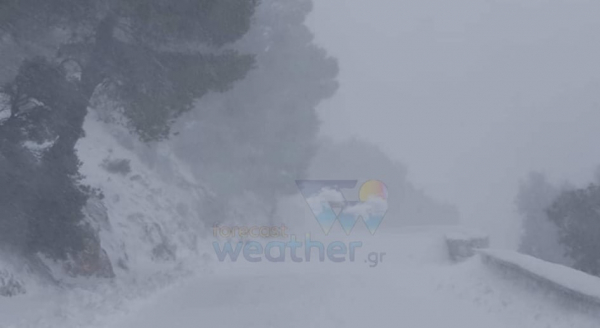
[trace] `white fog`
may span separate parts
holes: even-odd
[[[587,0],[69,0],[0,0],[0,328],[138,328],[237,327],[408,328],[600,328],[600,15],[600,2]]]
[[[463,221],[490,229],[504,246],[514,246],[517,225],[514,201],[519,182],[531,171],[542,171],[553,181],[585,184],[591,181],[600,159],[598,148],[600,113],[600,34],[600,4],[590,1],[412,1],[378,0],[374,2],[355,0],[317,1],[308,22],[316,33],[316,40],[340,61],[340,88],[335,97],[321,105],[322,134],[341,139],[354,136],[376,143],[390,155],[406,164],[412,180],[437,198],[459,205]]]

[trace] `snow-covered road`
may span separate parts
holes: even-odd
[[[379,327],[455,327],[516,328],[557,327],[596,328],[600,326],[598,318],[563,308],[554,301],[545,299],[542,293],[518,282],[508,280],[486,268],[476,259],[457,265],[449,263],[446,258],[441,237],[438,232],[417,230],[397,235],[380,235],[364,241],[364,248],[387,252],[384,261],[373,267],[359,259],[353,263],[292,263],[250,263],[240,260],[235,263],[214,263],[215,271],[211,274],[194,277],[147,300],[134,311],[112,321],[110,327],[118,328],[213,327]]]

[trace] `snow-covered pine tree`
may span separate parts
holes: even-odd
[[[49,58],[26,58],[16,78],[2,90],[8,98],[10,117],[0,123],[0,228],[10,245],[28,253],[42,252],[54,258],[63,259],[85,248],[93,238],[82,223],[82,209],[90,191],[79,185],[78,167],[79,161],[74,149],[76,143],[84,134],[82,127],[90,100],[96,92],[103,92],[117,102],[128,127],[144,141],[162,140],[169,136],[171,123],[183,113],[191,109],[194,101],[210,91],[224,92],[236,81],[242,79],[253,65],[253,58],[221,47],[238,39],[248,31],[257,0],[5,0],[0,3],[0,30],[4,38],[10,38],[15,42],[36,42],[42,38],[60,35],[56,56]]]

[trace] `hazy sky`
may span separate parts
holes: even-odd
[[[435,197],[458,205],[465,223],[479,225],[494,233],[498,244],[508,244],[515,241],[513,234],[516,226],[514,200],[519,181],[531,170],[543,171],[554,181],[568,180],[578,183],[590,181],[594,169],[600,162],[600,1],[591,1],[429,0],[315,0],[315,10],[309,21],[318,42],[340,61],[342,86],[335,98],[323,104],[320,109],[323,121],[322,133],[337,138],[356,136],[375,142],[393,157],[407,164],[411,180]]]

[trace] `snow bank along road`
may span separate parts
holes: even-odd
[[[364,252],[357,253],[355,262],[336,263],[326,262],[295,263],[289,259],[283,263],[249,263],[242,258],[233,263],[229,261],[213,263],[215,268],[213,273],[192,278],[147,300],[133,312],[111,320],[109,327],[119,328],[214,327],[361,327],[442,327],[527,328],[600,327],[600,317],[566,308],[556,300],[546,299],[543,292],[518,281],[511,281],[483,266],[477,257],[459,265],[448,262],[441,232],[434,229],[413,229],[399,234],[380,233],[362,238]],[[376,266],[365,257],[372,251],[386,254]]]

